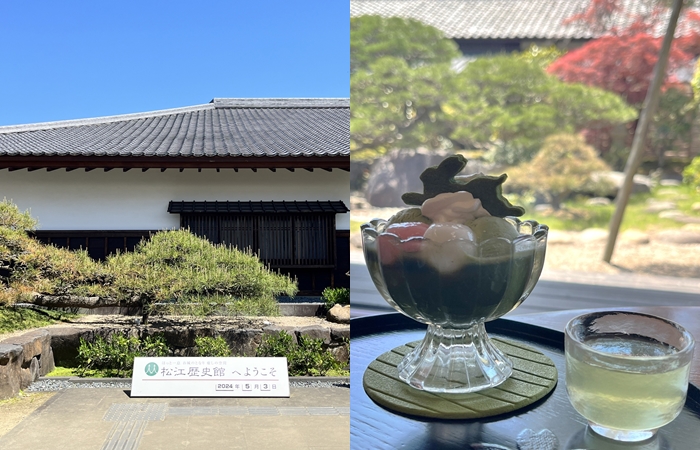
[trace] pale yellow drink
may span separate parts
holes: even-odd
[[[582,361],[576,357],[586,356],[575,351],[567,353],[566,385],[571,403],[578,412],[592,422],[605,427],[621,430],[653,430],[669,423],[679,414],[683,406],[687,390],[689,375],[689,364],[678,367],[664,367],[661,362],[657,371],[639,373],[631,372],[628,367],[624,372],[602,361]],[[672,348],[659,343],[636,341],[626,341],[626,348],[621,348],[619,338],[600,338],[585,344],[593,349],[604,352],[617,352],[649,356],[648,362],[652,362],[655,356],[661,356],[674,352]]]

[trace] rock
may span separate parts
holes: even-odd
[[[330,331],[329,329],[318,325],[312,325],[297,329],[297,339],[303,335],[310,338],[315,339],[321,339],[325,344],[329,344],[331,340]]]
[[[258,348],[262,341],[262,334],[260,330],[250,329],[228,329],[221,332],[220,334],[226,341],[232,351],[232,355],[239,356],[255,356],[257,348]]]
[[[336,304],[327,312],[326,319],[331,322],[349,324],[350,322],[350,305],[340,305]]]
[[[659,242],[677,244],[700,244],[700,231],[689,230],[685,229],[668,229],[660,231],[653,236],[654,240]]]
[[[48,329],[51,336],[51,345],[54,355],[55,361],[60,365],[65,362],[74,360],[77,355],[80,342],[80,337],[91,342],[93,338],[93,334],[92,330],[88,328],[70,327],[52,327]]]
[[[623,232],[620,236],[620,240],[627,243],[632,244],[648,244],[650,241],[649,235],[647,233],[637,230],[631,229]]]
[[[679,186],[681,183],[681,181],[676,179],[663,179],[659,181],[659,184],[662,186],[667,186],[665,187],[672,186]]]
[[[645,211],[651,213],[656,213],[669,210],[673,210],[677,208],[677,204],[672,201],[661,200],[649,199],[646,206]]]
[[[681,229],[686,230],[698,232],[700,232],[700,224],[698,223],[690,223],[681,227]]]
[[[293,339],[294,344],[297,344],[297,338],[295,330],[295,327],[291,326],[281,326],[271,325],[263,329],[263,333],[266,335],[271,335],[275,336],[279,335],[279,333],[283,331],[292,336],[292,341]]]
[[[603,197],[595,197],[587,200],[586,203],[587,205],[598,206],[606,206],[611,204],[612,202],[609,198]]]
[[[336,347],[330,349],[330,350],[334,357],[340,362],[345,363],[349,362],[350,357],[349,348],[348,344]]]
[[[350,340],[350,328],[348,327],[341,328],[337,327],[334,327],[330,329],[331,335],[331,339],[334,341]]]
[[[105,297],[93,297],[66,295],[50,296],[52,295],[38,295],[32,300],[32,304],[49,307],[63,307],[86,308],[95,308],[109,306],[121,306],[122,303],[113,298]]]
[[[40,377],[47,374],[55,368],[50,335],[46,329],[39,329],[21,335],[8,338],[0,343],[0,399],[13,397],[21,390],[26,388]]]
[[[608,231],[603,229],[595,228],[588,228],[579,233],[579,239],[585,243],[600,242],[605,241],[608,236]]]
[[[616,197],[624,181],[625,174],[623,172],[611,171],[605,171],[592,174],[592,177],[595,182],[599,181],[603,182],[607,181],[612,188],[604,194],[605,197],[612,198]],[[633,178],[633,184],[632,193],[649,193],[653,184],[651,178],[647,176],[636,174]]]
[[[21,366],[21,359],[23,358],[21,346],[10,344],[0,344],[0,400],[13,397],[17,395],[21,388],[22,371]]]
[[[429,151],[424,149],[412,150],[405,150],[397,149],[389,152],[373,163],[365,191],[365,198],[368,203],[376,207],[401,207],[406,206],[400,197],[407,192],[423,192],[423,186],[419,177],[426,168],[439,164],[449,153],[442,151]]]
[[[685,214],[679,210],[664,210],[666,211],[661,211],[658,215],[659,218],[675,220],[685,216]]]

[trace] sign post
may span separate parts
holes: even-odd
[[[131,397],[289,397],[290,393],[286,358],[272,357],[136,357],[134,363],[131,391]]]

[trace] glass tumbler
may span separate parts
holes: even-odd
[[[612,311],[587,314],[574,318],[567,324],[565,333],[566,373],[566,386],[570,402],[579,413],[588,420],[590,428],[597,434],[618,441],[637,442],[652,438],[659,428],[669,423],[679,415],[684,405],[688,387],[690,364],[694,348],[694,340],[690,333],[677,324],[659,317],[633,312]]]

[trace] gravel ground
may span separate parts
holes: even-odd
[[[83,389],[108,388],[131,389],[131,381],[90,381],[82,380],[77,382],[61,379],[49,379],[45,378],[31,384],[25,391],[28,392],[50,392],[65,389],[81,388]],[[321,380],[317,381],[305,381],[290,380],[290,387],[301,388],[349,388],[349,381],[330,380],[326,381]]]

